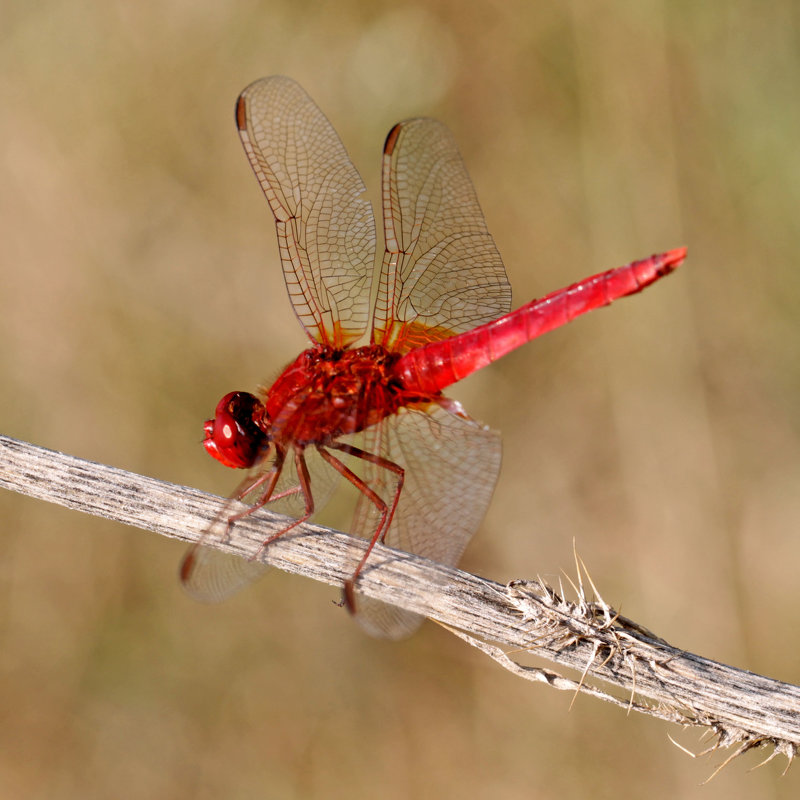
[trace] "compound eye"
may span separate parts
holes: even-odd
[[[244,392],[231,392],[222,398],[217,407],[214,419],[208,420],[204,423],[204,439],[203,444],[208,453],[225,465],[234,468],[249,468],[258,462],[263,455],[269,442],[265,422],[266,416],[263,404],[254,395]]]

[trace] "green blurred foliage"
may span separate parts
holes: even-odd
[[[0,407],[3,434],[225,495],[236,482],[200,449],[201,425],[222,393],[267,381],[305,344],[281,285],[272,221],[238,143],[231,114],[238,91],[258,76],[281,72],[296,78],[329,115],[376,198],[381,140],[395,120],[414,115],[439,116],[455,131],[514,287],[517,304],[605,268],[685,243],[691,257],[678,274],[642,295],[578,322],[521,350],[452,391],[472,413],[505,433],[505,466],[491,511],[466,555],[466,568],[500,580],[571,570],[573,539],[606,599],[677,645],[788,681],[800,681],[797,579],[800,464],[798,270],[800,28],[796,3],[581,2],[256,2],[74,2],[5,0],[0,37]],[[6,493],[0,498],[0,796],[61,798],[660,797],[797,797],[798,777],[773,765],[745,776],[755,757],[736,763],[702,790],[696,788],[718,760],[692,761],[668,742],[665,725],[579,698],[568,714],[569,697],[515,679],[431,624],[406,643],[369,641],[334,604],[334,590],[279,574],[220,607],[195,606],[176,586],[177,544]],[[696,733],[671,730],[684,745],[701,750]]]

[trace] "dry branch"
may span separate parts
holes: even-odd
[[[578,583],[573,585],[576,601],[568,600],[562,588],[554,589],[542,582],[515,581],[506,586],[402,552],[378,546],[358,582],[362,593],[422,614],[444,625],[518,675],[565,690],[579,691],[655,717],[685,725],[705,726],[715,734],[715,747],[736,745],[733,756],[754,748],[772,745],[771,757],[783,753],[791,762],[800,746],[800,688],[730,667],[675,648],[643,627],[615,613],[592,587],[592,600],[585,588],[583,566],[578,562]],[[0,487],[188,542],[197,541],[220,509],[221,498],[187,487],[174,485],[0,436]],[[320,526],[305,523],[272,544],[258,558],[275,567],[341,587],[365,545],[364,541]],[[283,525],[282,517],[262,510],[238,522],[228,542],[214,544],[221,549],[246,557],[257,554],[264,539]],[[579,678],[574,681],[551,671],[521,664],[518,656],[529,653],[577,671]],[[616,688],[617,695],[599,687],[598,680]]]

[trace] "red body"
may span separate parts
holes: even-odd
[[[255,399],[234,415],[244,432],[236,441],[254,439],[254,426],[281,447],[327,444],[345,435],[358,433],[409,406],[421,407],[442,400],[442,390],[544,333],[561,326],[584,313],[641,290],[676,268],[686,256],[684,247],[599,274],[527,304],[506,315],[470,331],[414,349],[403,355],[390,352],[380,345],[338,350],[322,345],[305,350],[282,373],[259,403]],[[216,426],[212,422],[205,446],[227,466],[252,467],[261,452],[246,456],[226,456],[212,434]]]
[[[498,434],[470,419],[458,403],[441,395],[445,388],[536,337],[616,299],[637,292],[675,269],[687,255],[684,247],[602,273],[508,312],[511,288],[451,134],[439,123],[421,118],[397,124],[385,140],[383,166],[384,255],[371,310],[375,233],[371,208],[361,196],[364,187],[332,127],[302,89],[284,77],[254,82],[238,99],[236,120],[246,153],[274,213],[285,279],[294,310],[314,345],[296,358],[261,396],[232,391],[219,402],[214,419],[205,422],[205,449],[228,467],[253,468],[232,499],[254,498],[251,508],[234,515],[224,510],[208,535],[224,535],[236,520],[266,504],[295,518],[280,535],[311,516],[327,495],[336,472],[359,490],[360,500],[353,517],[352,530],[370,543],[345,586],[346,606],[356,612],[355,583],[378,540],[454,565],[483,516],[501,463]],[[188,589],[204,599],[218,599],[261,573],[260,562],[222,561],[216,551],[192,548],[180,571]],[[372,634],[395,637],[407,634],[420,622],[416,616],[361,597],[357,617]],[[370,345],[355,347],[371,320]]]

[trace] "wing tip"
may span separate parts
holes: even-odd
[[[403,123],[396,123],[389,132],[385,141],[384,148],[384,155],[391,157],[394,151]]]
[[[247,127],[247,114],[245,92],[242,92],[237,99],[235,114],[237,127],[239,131],[244,131]]]

